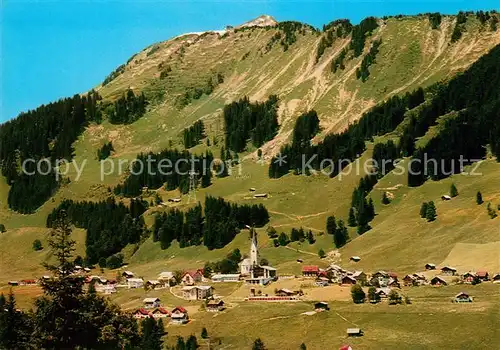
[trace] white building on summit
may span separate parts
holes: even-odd
[[[277,276],[277,272],[275,268],[268,266],[261,266],[259,263],[259,255],[257,241],[257,237],[256,233],[252,228],[252,236],[250,248],[250,253],[249,257],[243,260],[240,265],[240,271],[241,275],[250,277],[246,279],[247,283],[266,285],[271,281]]]

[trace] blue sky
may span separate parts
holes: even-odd
[[[395,14],[414,14],[425,12],[455,13],[461,10],[491,9],[500,7],[499,1],[453,1],[407,0],[403,1],[367,0],[295,1],[286,0],[238,1],[225,0],[213,1],[138,1],[108,1],[98,0],[76,1],[27,1],[2,0],[0,6],[1,52],[0,122],[13,118],[20,112],[57,99],[87,90],[99,84],[113,69],[127,60],[130,56],[151,44],[185,32],[221,29],[226,25],[236,25],[263,14],[273,15],[277,20],[296,20],[306,22],[317,27],[339,18],[348,18],[355,23],[368,16],[379,16]]]

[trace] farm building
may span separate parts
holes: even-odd
[[[435,277],[431,279],[430,284],[436,286],[446,286],[447,284],[447,282],[438,276],[435,276]]]
[[[436,265],[432,263],[428,263],[425,265],[425,269],[428,270],[434,270],[436,269]]]
[[[211,299],[213,300],[209,300],[206,306],[206,310],[210,312],[215,312],[222,311],[224,308],[225,302],[220,299]]]
[[[284,288],[281,289],[275,291],[275,293],[276,296],[292,296],[298,294],[298,293],[288,289]]]
[[[340,347],[339,350],[353,350],[351,346],[349,345],[344,345]]]
[[[352,277],[357,281],[362,282],[366,282],[367,280],[367,275],[362,271],[354,271],[351,276]]]
[[[403,278],[403,282],[404,286],[413,286],[417,285],[417,280],[415,276],[411,275],[407,275]]]
[[[443,201],[448,201],[452,199],[451,196],[447,195],[442,195],[441,198]]]
[[[474,272],[469,271],[469,272],[464,273],[462,276],[462,280],[466,283],[472,283],[477,276],[478,275]]]
[[[140,278],[130,278],[128,279],[127,280],[127,286],[129,289],[132,288],[142,288],[144,284],[144,281]]]
[[[178,324],[183,324],[187,323],[189,319],[188,314],[186,309],[182,307],[177,307],[172,310],[171,315],[171,323]]]
[[[325,311],[329,310],[329,306],[328,303],[324,302],[318,302],[314,304],[314,309],[317,311]]]
[[[191,286],[203,280],[203,270],[199,269],[197,270],[190,270],[185,272],[182,278],[182,281],[184,285]]]
[[[83,270],[87,273],[91,272],[91,269],[87,267],[86,266]]]
[[[147,298],[143,299],[143,303],[145,307],[146,308],[155,308],[160,306],[160,300],[161,299],[152,297],[153,298]]]
[[[351,337],[358,336],[362,336],[363,334],[362,330],[359,328],[348,328],[347,331],[347,336]]]
[[[133,317],[137,319],[141,319],[150,317],[151,316],[150,312],[144,309],[145,308],[139,308],[141,309],[137,309],[133,314]]]
[[[375,293],[381,298],[387,298],[389,294],[392,291],[390,290],[392,289],[384,287],[386,288],[377,288]]]
[[[317,277],[320,271],[318,266],[312,265],[308,265],[310,266],[304,266],[302,269],[302,276],[305,277]]]
[[[262,193],[258,194],[256,194],[255,193],[254,198],[267,198],[268,196],[268,194],[266,193]]]
[[[450,266],[445,266],[441,268],[441,272],[442,274],[452,276],[456,274],[457,270],[454,268]]]
[[[147,287],[152,289],[161,288],[163,285],[163,283],[157,280],[148,280],[146,283],[146,285]]]
[[[480,270],[482,271],[477,271],[477,278],[478,276],[480,280],[484,281],[488,281],[489,279],[489,275],[487,271]]]
[[[496,273],[498,274],[493,275],[492,279],[493,283],[500,283],[500,273]]]
[[[345,275],[341,280],[341,284],[344,285],[353,285],[357,283],[356,279],[348,275]]]
[[[216,274],[212,276],[212,282],[238,282],[240,278],[240,274]]]
[[[177,203],[181,202],[181,198],[170,198],[169,197],[168,202]]]
[[[471,302],[473,301],[472,297],[468,295],[468,294],[464,292],[459,292],[454,298],[454,302],[460,303],[467,302]]]
[[[122,277],[127,279],[132,278],[134,277],[134,273],[130,271],[125,271],[122,273]]]
[[[157,319],[160,318],[165,318],[170,316],[170,312],[164,308],[158,307],[151,313],[153,317],[153,318]]]
[[[95,285],[95,289],[97,293],[98,292],[108,295],[112,294],[117,292],[114,284],[100,284],[96,283]]]
[[[350,261],[358,262],[362,259],[358,256],[351,256],[350,259]]]
[[[213,287],[209,286],[187,286],[182,289],[183,294],[183,298],[189,300],[201,300],[206,299],[211,296],[213,295]]]
[[[9,280],[8,285],[13,286],[18,286],[19,284],[19,282],[17,281],[11,280],[13,281],[10,281]]]

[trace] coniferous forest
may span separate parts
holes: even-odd
[[[203,121],[200,120],[196,122],[191,126],[183,130],[183,139],[184,147],[187,149],[196,146],[205,136],[204,132],[205,132]]]
[[[140,200],[136,200],[132,199],[129,206],[128,206],[111,198],[107,200],[99,202],[91,202],[85,201],[79,202],[75,202],[71,200],[65,200],[48,215],[46,224],[48,228],[53,228],[62,210],[65,211],[70,222],[76,226],[87,230],[86,241],[86,258],[89,265],[97,263],[100,258],[106,258],[121,251],[128,243],[139,243],[143,235],[147,232],[144,223],[142,215],[147,208],[147,203]]]
[[[194,172],[195,182],[203,187],[208,187],[211,183],[212,173],[210,167],[213,160],[213,156],[209,150],[203,156],[196,156],[187,151],[182,151],[166,149],[158,153],[141,154],[136,157],[138,161],[134,163],[132,170],[123,183],[115,187],[114,192],[117,195],[122,195],[128,197],[135,197],[141,194],[144,186],[150,189],[157,189],[166,183],[166,189],[169,190],[179,189],[182,193],[187,193],[189,190],[190,172]]]
[[[153,239],[160,242],[162,249],[168,248],[173,240],[177,240],[181,247],[203,244],[210,249],[222,248],[233,240],[239,230],[247,226],[263,227],[269,220],[269,215],[266,208],[262,204],[256,205],[238,205],[227,202],[222,198],[217,198],[209,196],[205,199],[204,217],[202,217],[202,206],[198,205],[190,209],[185,214],[181,211],[174,209],[156,216],[155,221],[153,235]]]
[[[22,213],[32,213],[41,205],[52,196],[58,186],[55,173],[52,169],[58,159],[71,160],[74,152],[73,144],[89,122],[100,122],[102,117],[98,103],[101,98],[96,92],[92,91],[84,96],[76,95],[71,98],[66,98],[20,114],[17,118],[0,125],[0,158],[1,172],[11,186],[8,198],[8,203],[10,208]],[[21,166],[25,160],[34,160],[25,164],[27,173],[34,173],[34,175],[24,174],[21,170]],[[47,163],[41,163],[42,172],[36,171],[36,163],[43,159],[47,159]]]
[[[250,140],[255,147],[259,147],[267,141],[271,140],[276,134],[279,126],[277,117],[278,97],[272,94],[267,101],[262,103],[258,102],[253,103],[246,97],[225,106],[223,111],[226,137],[226,149],[239,153],[245,150],[248,141]]]
[[[107,112],[110,123],[115,124],[128,124],[132,123],[141,117],[146,111],[147,101],[143,93],[137,96],[134,94],[133,90],[129,89],[126,94],[122,96],[116,101],[114,103],[111,108],[106,108],[106,112]]]

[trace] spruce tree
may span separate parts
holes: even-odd
[[[208,332],[206,328],[204,326],[201,332],[201,338],[205,339],[208,338]]]
[[[420,214],[421,218],[426,218],[427,212],[428,204],[429,203],[425,202],[421,204]]]
[[[302,343],[299,348],[299,350],[307,350],[307,348],[305,344],[306,343]]]
[[[337,228],[336,224],[336,220],[334,216],[329,216],[327,219],[326,228],[326,232],[331,235],[334,235]]]
[[[479,205],[483,204],[484,201],[483,200],[482,195],[480,191],[478,191],[476,195],[476,203]]]
[[[354,209],[352,206],[349,211],[348,221],[348,225],[351,227],[353,227],[357,226],[357,222],[355,214]]]
[[[371,286],[368,291],[368,298],[371,303],[378,303],[380,300],[380,298],[379,294],[376,293],[376,288],[373,286]]]
[[[337,228],[334,235],[334,242],[336,247],[339,248],[343,246],[347,243],[348,239],[348,232],[347,228],[342,220],[339,220],[337,224]]]
[[[266,348],[263,342],[260,338],[257,338],[254,342],[252,349],[253,350],[266,350]]]
[[[455,185],[456,184],[452,183],[450,189],[450,196],[453,197],[459,196],[458,195],[458,190]]]
[[[0,297],[0,349],[27,349],[31,347],[30,340],[31,333],[33,330],[28,315],[17,310],[14,294],[10,291],[7,300],[2,293]]]
[[[437,213],[435,205],[433,201],[430,201],[428,204],[426,214],[426,218],[428,222],[431,222],[435,220],[437,215]]]
[[[320,249],[318,252],[318,256],[322,259],[326,257],[326,255],[323,249]]]

